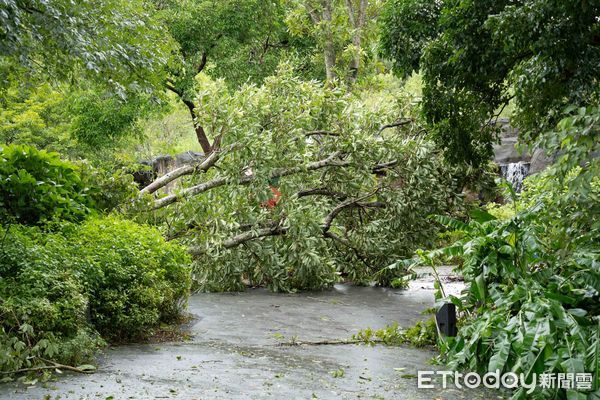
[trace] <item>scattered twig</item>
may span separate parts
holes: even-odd
[[[46,370],[53,369],[66,370],[83,374],[91,374],[95,372],[95,370],[87,369],[82,369],[72,366],[62,364],[49,360],[40,357],[36,357],[44,362],[52,364],[53,365],[46,365],[34,367],[24,368],[12,371],[4,371],[0,372],[0,374],[5,375],[9,375]]]
[[[282,342],[277,344],[277,346],[286,346],[290,347],[295,346],[310,346],[333,345],[339,345],[358,344],[365,343],[365,340],[355,339],[336,339],[332,340],[310,341],[304,341],[292,340],[288,342]],[[370,342],[377,343],[382,343],[383,340],[375,338],[370,340]]]

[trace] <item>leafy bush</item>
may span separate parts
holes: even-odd
[[[85,161],[79,163],[81,178],[86,186],[89,187],[88,195],[93,203],[95,209],[103,213],[107,213],[126,205],[138,195],[139,189],[131,172],[137,168],[132,165],[122,166],[123,165],[107,166],[105,161],[101,167],[96,167]]]
[[[92,219],[82,225],[67,229],[65,234],[71,245],[72,252],[78,256],[75,262],[75,269],[87,292],[90,296],[90,319],[95,328],[105,337],[112,339],[126,339],[144,336],[148,329],[162,321],[168,322],[179,316],[189,292],[190,278],[188,267],[190,261],[185,250],[175,244],[166,242],[158,230],[114,217]]]
[[[504,214],[502,221],[484,212],[479,212],[476,218],[467,224],[439,216],[438,221],[462,233],[463,238],[446,248],[421,253],[420,263],[430,263],[436,258],[461,256],[463,262],[459,268],[468,284],[468,288],[461,297],[449,296],[448,300],[457,305],[463,320],[457,338],[448,338],[440,342],[442,352],[451,367],[481,372],[494,371],[523,373],[529,381],[534,374],[549,373],[592,373],[595,379],[594,390],[600,389],[600,260],[598,249],[600,234],[597,218],[599,205],[594,201],[600,194],[600,181],[597,177],[592,180],[587,201],[580,202],[583,198],[570,196],[569,186],[582,174],[579,167],[569,173],[563,182],[550,173],[528,178],[525,190],[513,206],[515,213],[511,216]],[[584,398],[588,393],[559,389],[537,389],[534,398]],[[526,398],[521,388],[514,394],[514,398]]]
[[[11,145],[0,147],[0,218],[7,220],[14,220],[15,222],[32,225],[55,219],[74,221],[81,220],[90,213],[91,201],[81,180],[76,166],[68,162],[61,160],[58,154],[40,151],[28,146]]]
[[[165,242],[156,229],[113,217],[90,219],[80,225],[68,223],[54,233],[44,232],[41,228],[12,225],[5,229],[0,229],[0,371],[16,371],[23,368],[46,366],[56,362],[77,365],[90,359],[103,341],[100,336],[109,340],[124,340],[146,336],[160,322],[171,322],[178,317],[187,298],[190,282],[187,253],[177,245]]]
[[[44,235],[35,227],[11,226],[8,231],[0,229],[3,239],[0,254],[0,371],[14,371],[24,368],[45,364],[44,359],[72,365],[76,365],[90,360],[94,352],[103,342],[86,323],[86,315],[88,299],[74,271],[70,270],[64,262],[73,257],[63,237],[55,234]]]

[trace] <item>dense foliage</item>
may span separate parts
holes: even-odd
[[[39,151],[32,147],[16,145],[0,147],[0,216],[5,221],[13,221],[25,224],[36,224],[55,219],[68,220],[82,220],[90,211],[91,201],[74,164],[61,160],[58,154]]]
[[[60,232],[48,233],[37,227],[11,225],[2,229],[0,247],[0,359],[0,371],[15,371],[56,362],[76,365],[89,360],[104,340],[125,340],[148,336],[160,322],[171,322],[179,317],[183,311],[189,288],[189,260],[186,252],[177,245],[166,243],[157,230],[114,217],[104,218],[93,218],[80,225],[66,224]]]
[[[69,227],[65,229],[65,236],[69,243],[71,253],[76,255],[74,268],[77,272],[84,287],[88,293],[93,294],[89,299],[90,323],[106,338],[126,339],[147,335],[147,329],[156,326],[158,322],[169,322],[179,317],[185,305],[190,284],[190,278],[188,269],[189,259],[186,252],[175,244],[165,242],[159,231],[130,221],[113,218],[93,219],[78,227]]]
[[[393,70],[403,77],[409,76],[413,71],[419,71],[420,60],[425,47],[439,32],[438,23],[442,6],[442,1],[418,0],[392,0],[386,1],[379,19],[381,30],[380,44],[383,55],[394,61]]]
[[[433,10],[422,13],[419,3],[412,1],[399,1],[401,7],[390,7],[384,22],[384,44],[386,53],[394,57],[402,73],[408,72],[406,65],[416,66],[414,51],[403,52],[413,41],[419,43],[432,39],[424,47],[419,64],[423,73],[424,89],[423,111],[432,131],[432,136],[440,146],[448,150],[447,155],[451,160],[480,165],[489,160],[496,131],[492,123],[496,114],[510,102],[514,106],[513,123],[522,129],[523,137],[535,138],[542,132],[550,130],[568,105],[585,106],[599,102],[599,73],[596,67],[600,59],[598,15],[600,11],[598,2],[535,0],[514,2],[510,1],[480,1],[464,0],[434,2],[442,6],[439,20]],[[422,20],[439,21],[430,31],[422,29]],[[415,24],[403,24],[406,19]],[[407,39],[407,30],[412,39]]]
[[[443,166],[443,158],[419,132],[411,119],[382,130],[384,124],[393,120],[399,112],[398,99],[388,93],[380,93],[382,103],[367,98],[374,93],[351,94],[342,89],[326,88],[317,82],[300,80],[289,65],[282,65],[277,75],[266,79],[263,86],[246,85],[235,91],[229,91],[223,82],[202,78],[204,89],[199,99],[198,120],[210,135],[220,135],[222,151],[214,169],[194,176],[184,183],[185,189],[154,201],[156,209],[166,207],[159,216],[169,224],[168,236],[179,238],[192,246],[197,258],[195,276],[202,289],[235,290],[243,288],[244,283],[265,284],[275,290],[314,289],[337,282],[338,274],[357,283],[370,283],[373,274],[399,256],[408,255],[418,246],[430,244],[435,235],[436,227],[425,222],[428,214],[445,212],[460,204],[453,194],[454,183],[452,172]],[[388,284],[394,278],[393,274],[378,274],[379,283]],[[276,202],[268,204],[274,189],[280,194]]]
[[[168,47],[156,24],[152,21],[143,1],[89,0],[76,2],[65,0],[5,0],[0,3],[0,70],[6,72],[25,67],[29,72],[44,73],[65,78],[73,74],[82,74],[88,78],[109,83],[116,91],[122,94],[131,89],[148,88],[155,84],[166,59],[165,52]]]
[[[133,185],[131,176],[120,171],[108,173],[86,164],[77,165],[60,159],[58,153],[50,153],[27,146],[15,144],[1,147],[0,163],[2,227],[0,231],[0,371],[7,373],[20,370],[43,371],[46,378],[50,367],[60,364],[77,365],[90,360],[105,340],[126,340],[145,337],[159,324],[175,321],[182,313],[190,286],[189,259],[186,251],[175,244],[167,243],[158,230],[116,217],[100,217],[98,213],[109,211],[126,202],[131,202]]]
[[[498,370],[522,373],[529,379],[535,374],[548,373],[591,373],[594,378],[591,397],[597,396],[600,389],[600,254],[598,250],[600,227],[597,217],[600,213],[600,162],[592,156],[597,150],[598,112],[594,109],[579,109],[577,114],[563,118],[547,143],[560,154],[556,164],[543,174],[530,177],[525,182],[525,190],[517,197],[513,191],[514,202],[492,210],[499,218],[479,210],[468,224],[439,216],[438,221],[455,230],[462,238],[448,247],[421,254],[418,263],[430,264],[439,258],[460,257],[463,261],[458,268],[469,284],[462,296],[444,299],[457,305],[462,317],[458,338],[441,339],[440,346],[446,361],[453,367],[485,372]],[[588,391],[537,388],[534,398],[587,398]],[[529,398],[521,388],[514,394],[514,398]]]
[[[282,52],[286,50],[288,40],[282,19],[283,8],[279,1],[267,2],[254,0],[238,1],[177,0],[168,2],[160,6],[159,16],[163,19],[178,47],[177,55],[170,65],[172,76],[170,80],[174,87],[189,95],[194,88],[194,77],[206,67],[214,77],[226,78],[228,83],[235,85],[244,83],[249,80],[258,81],[273,73]]]

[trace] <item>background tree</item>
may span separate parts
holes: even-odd
[[[287,0],[286,4],[287,10],[286,24],[293,35],[299,37],[308,37],[313,39],[322,55],[321,59],[325,69],[325,77],[328,82],[339,78],[351,85],[355,83],[361,70],[361,61],[366,61],[375,57],[373,46],[376,40],[375,18],[380,8],[380,2],[375,0]]]
[[[161,33],[161,26],[147,10],[143,1],[82,1],[76,2],[59,0],[37,1],[18,1],[8,0],[0,3],[0,104],[2,108],[0,112],[0,139],[7,143],[20,143],[63,152],[72,156],[90,156],[95,159],[101,149],[115,148],[126,138],[139,134],[137,123],[141,116],[161,109],[160,100],[163,90],[165,66],[171,41]],[[94,146],[94,152],[85,151],[84,146]]]
[[[599,73],[596,67],[600,59],[600,30],[597,18],[600,5],[596,2],[533,0],[519,2],[458,0],[444,2],[438,24],[419,38],[434,38],[426,45],[419,64],[423,74],[424,88],[423,113],[431,128],[432,136],[446,152],[450,159],[478,166],[490,159],[496,132],[491,123],[511,100],[514,105],[513,124],[521,128],[524,139],[536,138],[542,131],[552,129],[567,105],[576,104],[584,106],[598,102]],[[400,25],[414,16],[413,1],[400,1],[400,7],[388,7],[383,27],[384,44],[387,54],[394,56],[400,65],[407,65],[406,58],[398,55],[397,48],[405,47]]]
[[[393,69],[399,76],[406,78],[413,72],[420,71],[420,62],[423,51],[427,44],[436,37],[439,31],[438,25],[443,3],[441,0],[434,1],[428,0],[389,0],[384,3],[378,22],[381,28],[380,46],[382,55],[393,61]]]
[[[218,137],[208,138],[204,127],[197,122],[195,98],[199,91],[203,90],[196,79],[197,75],[204,72],[216,77],[226,78],[231,85],[238,85],[247,81],[259,81],[273,72],[281,53],[288,47],[289,43],[283,24],[283,10],[278,1],[266,2],[255,0],[229,0],[216,2],[211,0],[175,0],[159,4],[159,14],[164,21],[177,45],[177,50],[169,65],[169,75],[166,85],[167,89],[176,94],[189,111],[194,124],[197,137],[204,153],[210,153],[212,149],[218,147]]]
[[[56,79],[74,78],[74,74],[110,83],[122,97],[129,90],[137,90],[141,87],[148,88],[160,81],[159,75],[166,60],[164,55],[167,45],[164,35],[160,35],[160,27],[155,24],[146,10],[143,1],[137,0],[124,2],[116,0],[85,1],[51,0],[5,0],[0,5],[0,66],[5,69],[25,67],[31,71],[45,74]]]
[[[91,159],[95,162],[107,162],[107,158],[114,159],[114,152],[133,143],[139,143],[143,135],[140,119],[165,111],[166,105],[158,102],[154,95],[130,91],[124,100],[106,85],[92,81],[81,81],[77,86],[59,82],[43,83],[43,75],[39,74],[24,82],[15,76],[6,78],[7,85],[0,93],[0,142],[7,144],[16,143],[34,146],[39,149],[58,151],[73,158],[84,157]]]

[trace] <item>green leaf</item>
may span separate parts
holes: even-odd
[[[493,372],[497,370],[503,372],[505,366],[509,355],[511,344],[509,337],[506,333],[502,333],[496,340],[494,346],[494,354],[490,359],[488,365],[488,371]]]
[[[477,208],[470,211],[468,215],[472,218],[471,219],[481,224],[482,224],[489,221],[496,220],[496,217],[492,215],[486,211],[478,208]]]
[[[482,273],[476,277],[474,282],[476,290],[477,297],[479,301],[485,302],[486,298],[486,290],[485,279]]]

